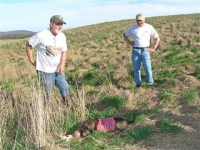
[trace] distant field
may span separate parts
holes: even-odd
[[[25,40],[28,40],[28,38],[24,38],[26,39],[8,39],[0,40],[0,44],[4,44],[9,43],[17,42]]]

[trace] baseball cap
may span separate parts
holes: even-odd
[[[50,22],[62,23],[67,24],[63,21],[63,17],[60,15],[55,15],[51,17]]]
[[[145,16],[141,13],[140,13],[136,15],[136,20],[145,20]]]

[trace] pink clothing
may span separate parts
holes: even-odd
[[[97,130],[100,131],[106,132],[115,130],[116,124],[116,123],[114,119],[115,118],[100,118],[102,119],[98,119]]]

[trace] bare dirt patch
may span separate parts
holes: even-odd
[[[138,144],[142,147],[140,148],[145,150],[150,149],[155,150],[153,149],[160,150],[164,150],[162,149],[169,150],[175,149],[178,150],[199,150],[200,148],[200,114],[196,106],[192,106],[184,105],[182,106],[178,106],[175,108],[171,110],[167,109],[160,112],[156,114],[151,117],[151,121],[155,128],[154,129],[155,133],[144,143],[145,142]],[[182,131],[176,134],[167,133],[163,133],[159,131],[160,129],[156,127],[156,122],[162,118],[168,116],[166,117],[170,119],[170,122],[174,123],[182,127],[183,129]],[[135,149],[134,147],[131,148]]]

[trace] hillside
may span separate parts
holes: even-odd
[[[21,39],[25,38],[30,37],[35,34],[35,32],[23,30],[14,30],[16,31],[1,32],[0,33],[0,39],[2,40],[5,39],[3,40],[8,39]]]
[[[86,150],[101,149],[123,149],[127,150],[132,149],[144,150],[151,149],[171,149],[192,150],[200,149],[200,95],[199,91],[200,87],[200,19],[200,14],[182,15],[164,16],[147,18],[146,22],[153,25],[159,34],[161,39],[158,49],[151,55],[153,70],[153,74],[156,85],[152,87],[146,86],[144,70],[142,68],[142,76],[143,84],[141,88],[136,88],[132,76],[133,69],[131,63],[131,48],[123,39],[122,35],[125,30],[133,24],[136,23],[135,20],[124,20],[104,23],[77,28],[63,31],[67,37],[68,51],[68,59],[66,63],[66,69],[65,73],[78,108],[75,112],[66,108],[63,104],[61,98],[57,89],[55,87],[52,99],[49,105],[44,108],[42,92],[38,86],[36,80],[36,73],[34,68],[28,61],[25,51],[25,44],[27,39],[15,40],[16,41],[8,40],[0,40],[0,53],[1,57],[0,64],[0,128],[1,140],[0,145],[1,149],[36,149],[39,147],[42,149],[54,149],[58,150],[65,149],[82,149]],[[118,131],[110,133],[101,133],[95,132],[82,141],[74,141],[68,142],[60,140],[60,135],[74,130],[85,121],[101,117],[112,117],[119,116],[131,120],[135,117],[135,123],[130,125],[125,131]]]

